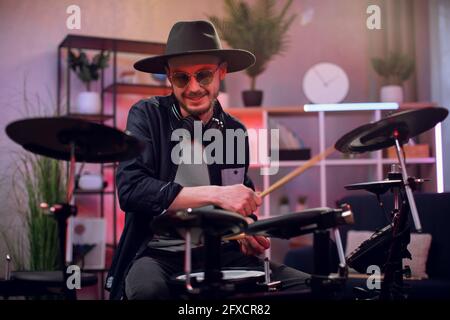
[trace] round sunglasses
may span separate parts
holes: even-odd
[[[220,65],[213,70],[200,70],[192,74],[186,72],[178,71],[171,74],[170,77],[171,82],[178,88],[183,88],[187,86],[190,81],[192,76],[193,76],[200,85],[203,86],[209,85],[213,81],[214,75],[218,69],[219,69]]]

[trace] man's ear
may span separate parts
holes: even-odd
[[[227,64],[226,62],[222,62],[220,65],[219,72],[220,80],[224,80],[227,73]]]
[[[172,85],[171,80],[169,74],[170,76],[170,72],[168,67],[167,65],[163,68],[165,68],[165,70],[167,78],[171,85]]]

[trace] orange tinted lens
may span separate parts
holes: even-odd
[[[213,79],[213,72],[209,70],[204,70],[202,71],[198,71],[200,72],[196,73],[196,77],[195,77],[198,83],[202,85],[207,85],[211,83]]]
[[[171,78],[174,85],[180,88],[181,88],[185,87],[188,83],[190,79],[190,78],[189,74],[182,72],[177,72],[173,74]]]

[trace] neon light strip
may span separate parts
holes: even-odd
[[[435,142],[436,170],[437,188],[437,192],[441,194],[444,190],[444,184],[443,163],[442,138],[442,132],[441,123],[438,123],[435,128]]]
[[[345,111],[380,110],[394,110],[399,109],[398,103],[344,103],[340,104],[304,104],[304,111],[307,112],[332,111]]]

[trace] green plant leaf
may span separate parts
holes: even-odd
[[[256,61],[254,65],[246,70],[247,75],[252,79],[252,87],[253,89],[256,77],[266,70],[268,63],[272,60],[274,56],[281,54],[287,49],[288,45],[287,32],[296,18],[295,14],[287,16],[288,10],[292,3],[292,0],[288,0],[278,13],[276,7],[277,1],[273,0],[257,0],[253,6],[248,5],[246,2],[237,0],[225,0],[225,5],[226,17],[222,18],[215,16],[208,16],[209,20],[215,25],[222,39],[226,41],[231,47],[247,50],[253,53],[256,57]]]
[[[68,62],[71,69],[76,73],[78,77],[86,86],[88,91],[89,90],[91,82],[99,79],[99,72],[100,70],[108,67],[108,63],[110,55],[110,52],[106,52],[102,51],[98,53],[92,58],[92,62],[90,62],[85,52],[78,50],[78,56],[69,49]]]
[[[406,55],[402,54],[398,52],[392,52],[385,58],[374,58],[371,60],[373,68],[378,75],[384,78],[385,83],[388,84],[401,85],[404,81],[408,80],[414,71],[415,64],[414,59]]]

